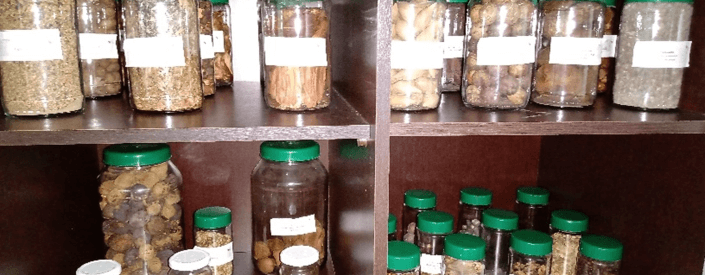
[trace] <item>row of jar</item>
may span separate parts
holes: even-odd
[[[614,0],[545,0],[541,1],[521,0],[514,1],[494,0],[448,0],[448,2],[431,0],[395,0],[392,9],[391,93],[390,100],[392,110],[425,110],[438,108],[442,91],[461,91],[464,102],[467,106],[497,109],[513,109],[525,107],[530,100],[539,104],[557,107],[585,107],[593,104],[597,93],[612,89],[615,104],[643,109],[674,109],[678,107],[684,70],[689,64],[690,46],[689,35],[693,11],[692,0],[626,0],[619,23]]]

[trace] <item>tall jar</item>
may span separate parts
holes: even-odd
[[[115,261],[111,260],[96,260],[87,263],[78,268],[75,275],[120,275],[122,270],[120,264]]]
[[[213,270],[213,275],[233,275],[233,247],[232,228],[231,223],[232,219],[230,209],[223,207],[206,207],[196,211],[194,215],[194,241],[195,245],[194,249],[202,250],[208,253],[210,257],[209,265]]]
[[[215,75],[216,86],[229,86],[233,84],[232,52],[231,27],[231,11],[229,5],[228,0],[211,0],[213,4],[213,38],[215,57],[214,71]]]
[[[466,21],[466,12],[468,0],[448,0],[447,7],[444,15],[445,21],[443,31],[444,38],[443,43],[443,68],[441,78],[441,92],[455,92],[459,91],[462,85],[464,48]]]
[[[492,194],[490,190],[478,187],[469,187],[461,190],[460,195],[459,209],[457,229],[456,229],[458,233],[469,234],[476,236],[480,236],[481,223],[482,217],[482,212],[490,206],[492,198]]]
[[[680,100],[684,69],[689,66],[691,43],[689,37],[693,12],[693,0],[627,0],[622,12],[619,50],[616,68],[616,81],[614,87],[614,103],[625,106],[647,109],[676,109]]]
[[[443,263],[444,241],[446,236],[452,233],[453,227],[453,216],[447,213],[438,211],[426,211],[418,215],[418,232],[416,241],[416,245],[420,248],[421,254],[421,275],[434,275],[443,273]]]
[[[331,55],[329,25],[330,6],[328,1],[314,0],[264,0],[261,6],[260,17],[262,34],[260,35],[263,47],[264,64],[264,89],[265,101],[269,107],[282,110],[295,111],[315,110],[327,107],[330,103],[331,75]]]
[[[170,160],[171,154],[169,146],[165,144],[121,144],[107,147],[103,152],[103,162],[105,166],[99,178],[101,183],[99,189],[102,199],[100,205],[104,219],[103,228],[105,244],[109,247],[105,257],[121,263],[123,273],[148,275],[162,274],[168,270],[168,260],[174,253],[183,249],[182,214],[181,198],[182,179],[181,174]]]
[[[463,82],[463,95],[464,103],[469,106],[498,109],[509,109],[522,108],[527,105],[531,89],[533,66],[535,61],[537,12],[536,4],[530,0],[507,1],[501,0],[492,0],[488,1],[472,0],[470,5],[467,32],[465,75]]]
[[[182,251],[172,256],[169,260],[169,265],[171,269],[168,273],[168,275],[213,275],[212,270],[208,265],[210,260],[209,256],[206,252],[193,249]]]
[[[319,275],[319,253],[317,249],[309,246],[303,246],[297,245],[284,249],[281,253],[280,257],[282,264],[278,275]]]
[[[611,91],[614,84],[615,72],[615,65],[614,58],[615,60],[618,39],[619,27],[619,22],[614,22],[619,20],[615,0],[605,0],[604,2],[606,6],[605,10],[604,33],[602,44],[602,58],[599,71],[597,93],[603,93]]]
[[[201,80],[198,15],[198,5],[196,0],[181,1],[167,0],[122,0],[125,25],[125,40],[123,45],[129,77],[131,103],[134,109],[142,111],[169,112],[182,112],[201,108],[203,100],[203,92]]]
[[[276,274],[280,265],[280,253],[286,248],[296,245],[310,246],[318,250],[321,267],[326,253],[327,203],[328,188],[327,179],[327,171],[319,159],[320,151],[319,144],[313,141],[269,141],[262,143],[260,150],[261,159],[254,169],[251,178],[251,187],[253,219],[253,258],[258,270],[264,274]]]
[[[216,86],[215,83],[215,75],[214,71],[215,57],[213,33],[214,33],[213,26],[213,5],[210,0],[198,0],[198,5],[199,35],[201,58],[201,71],[203,90],[203,95],[206,96],[214,95]]]
[[[510,257],[510,274],[541,275],[549,275],[549,262],[551,261],[552,243],[551,237],[545,233],[533,230],[518,230],[512,234],[511,240]]]
[[[402,240],[407,242],[414,243],[416,239],[415,234],[417,227],[417,215],[426,211],[435,210],[436,204],[436,195],[433,191],[418,189],[413,190],[407,190],[404,195],[404,204],[402,216]]]
[[[396,240],[397,231],[396,228],[397,220],[396,216],[390,213],[388,219],[388,241],[392,241]]]
[[[518,219],[518,215],[511,211],[496,209],[489,209],[483,212],[483,220],[481,238],[486,242],[486,275],[508,275],[509,257],[510,239],[512,232],[517,229]]]
[[[551,275],[573,275],[576,271],[577,258],[579,250],[580,240],[582,236],[588,229],[588,217],[584,214],[580,212],[569,210],[557,210],[552,213],[550,230],[553,241],[551,267]]]
[[[549,228],[550,218],[550,212],[548,207],[549,199],[549,191],[540,187],[521,187],[517,189],[517,198],[515,202],[515,211],[519,216],[519,229],[531,229],[547,233]]]
[[[390,104],[392,110],[406,110],[410,111],[436,109],[440,104],[441,82],[443,67],[443,41],[444,15],[446,11],[446,5],[445,0],[396,0],[392,7],[391,75]]]
[[[415,245],[407,242],[399,241],[389,241],[388,246],[387,271],[387,275],[420,275],[420,249]]]
[[[484,275],[485,267],[484,261],[486,245],[484,241],[478,237],[465,234],[454,234],[446,236],[445,240],[445,253],[443,265],[444,275]]]
[[[598,275],[619,274],[621,261],[623,252],[623,247],[622,243],[615,239],[603,236],[593,235],[587,235],[581,239],[580,250],[577,266],[577,275]]]
[[[67,113],[82,112],[84,105],[78,50],[78,38],[76,26],[76,0],[20,0],[16,1],[1,1],[0,6],[0,75],[0,96],[6,116],[48,116]]]
[[[547,0],[541,2],[540,20],[541,32],[540,42],[533,83],[535,91],[532,95],[532,101],[539,104],[560,107],[583,107],[592,105],[595,101],[602,47],[602,39],[604,31],[604,3],[600,0],[567,0]]]
[[[95,98],[120,94],[122,85],[121,66],[119,58],[117,42],[118,38],[117,9],[118,3],[114,0],[77,0],[78,24],[82,77],[85,96],[89,98]]]

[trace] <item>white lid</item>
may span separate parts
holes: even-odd
[[[95,260],[97,261],[92,261],[85,264],[78,268],[75,275],[118,275],[122,272],[121,265],[117,262],[113,260]]]
[[[170,268],[179,271],[194,271],[202,268],[208,265],[210,258],[206,252],[198,250],[190,249],[179,252],[175,254],[169,258],[169,264]]]
[[[298,267],[302,267],[311,265],[315,263],[319,260],[319,252],[315,248],[308,246],[293,246],[283,250],[280,255],[280,259],[282,263],[291,266]]]

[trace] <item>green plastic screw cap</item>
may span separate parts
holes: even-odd
[[[497,209],[488,209],[482,212],[482,222],[484,226],[495,229],[504,230],[516,230],[518,226],[518,216],[515,212],[505,210]]]
[[[198,228],[207,229],[216,229],[223,228],[231,224],[232,221],[231,210],[225,207],[206,207],[197,210],[194,215],[194,226]]]
[[[117,144],[105,148],[103,152],[103,163],[110,166],[119,166],[123,167],[132,166],[142,166],[158,164],[168,161],[171,157],[170,147],[166,144]]]
[[[532,205],[547,205],[549,201],[549,191],[543,188],[539,187],[521,187],[517,189],[517,201],[527,204]]]
[[[210,1],[214,4],[227,4],[225,5],[229,4],[229,0],[212,0]]]
[[[461,260],[476,261],[483,260],[485,256],[485,249],[486,245],[485,241],[478,237],[466,234],[453,234],[446,236],[444,250],[445,255]]]
[[[469,0],[447,0],[447,3],[468,3]]]
[[[580,212],[571,210],[557,210],[552,212],[551,217],[551,226],[559,230],[569,232],[575,233],[579,233],[587,231],[588,227],[588,216]]]
[[[616,0],[603,0],[604,3],[606,7],[616,7]]]
[[[580,253],[587,257],[601,261],[617,261],[622,259],[623,249],[623,244],[619,241],[613,238],[597,235],[588,235],[581,238],[580,245]]]
[[[393,214],[389,214],[388,221],[388,234],[391,234],[395,232],[396,230],[397,217]]]
[[[544,256],[549,255],[552,251],[552,238],[548,234],[533,230],[519,230],[512,233],[511,238],[511,247],[516,251],[523,254],[531,256]]]
[[[414,190],[409,190],[405,192],[404,197],[404,203],[408,206],[412,208],[419,209],[430,209],[436,207],[436,200],[437,196],[434,192],[427,190],[416,189]]]
[[[420,265],[420,249],[416,245],[409,243],[401,241],[390,241],[388,244],[388,254],[387,265],[388,269],[398,271],[403,271],[410,270],[414,269]]]
[[[301,162],[316,159],[320,156],[320,146],[317,142],[310,140],[304,140],[300,141],[271,141],[263,142],[260,147],[260,153],[262,158],[272,161],[279,162]]]
[[[492,192],[486,188],[474,187],[470,187],[460,190],[460,199],[462,203],[469,205],[482,206],[486,206],[490,205],[492,198]]]
[[[453,228],[453,216],[449,213],[438,211],[424,211],[426,212],[419,213],[417,218],[418,220],[418,227],[419,231],[421,231],[432,234],[447,234],[452,232]]]

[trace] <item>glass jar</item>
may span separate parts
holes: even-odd
[[[615,239],[603,236],[593,235],[586,235],[581,239],[580,252],[578,256],[577,271],[576,275],[615,275],[619,274],[620,267],[623,251],[623,247],[622,243]]]
[[[558,210],[552,212],[550,229],[553,242],[552,248],[551,275],[574,275],[576,271],[577,256],[579,251],[580,240],[582,235],[588,228],[588,217],[584,214],[580,212],[569,210]]]
[[[519,216],[519,229],[532,229],[546,233],[548,231],[550,220],[550,214],[548,206],[549,198],[549,191],[540,187],[521,187],[517,189],[517,198],[515,202],[515,211]]]
[[[260,17],[262,34],[260,35],[264,59],[264,87],[265,101],[269,107],[282,110],[297,111],[313,110],[327,107],[330,103],[331,75],[331,49],[329,28],[330,22],[330,6],[328,1],[312,0],[264,0],[261,6],[261,13]]]
[[[615,65],[614,61],[616,54],[616,50],[618,38],[619,28],[618,22],[615,23],[615,20],[618,20],[615,0],[605,0],[605,18],[602,54],[602,58],[599,71],[597,93],[603,93],[611,91],[614,83],[615,73]]]
[[[689,37],[693,12],[693,0],[681,0],[665,1],[659,0],[639,1],[627,0],[622,11],[619,50],[616,68],[616,79],[614,87],[614,103],[621,105],[646,109],[676,109],[680,100],[684,69],[689,66],[691,43]]]
[[[595,101],[599,69],[601,63],[602,41],[604,30],[604,5],[602,1],[581,0],[577,1],[565,1],[547,0],[541,2],[540,20],[541,32],[540,43],[536,63],[536,71],[533,78],[535,91],[532,95],[532,101],[539,104],[560,107],[583,107],[592,105]]]
[[[421,254],[421,275],[442,274],[444,245],[446,235],[451,234],[453,229],[453,216],[447,213],[438,211],[426,211],[418,215],[418,232],[416,241],[416,245],[420,248]]]
[[[510,258],[510,274],[541,275],[549,275],[549,263],[551,259],[552,243],[551,237],[545,233],[533,230],[519,230],[512,233],[511,239]]]
[[[125,25],[125,40],[123,45],[129,77],[129,83],[131,103],[134,109],[142,111],[169,112],[182,112],[201,108],[203,100],[203,91],[201,78],[198,18],[198,6],[197,1],[151,0],[122,0]]]
[[[121,66],[119,58],[117,42],[118,36],[117,9],[118,3],[114,0],[77,0],[78,22],[82,77],[85,96],[91,98],[95,98],[120,94],[122,85]]]
[[[466,8],[468,0],[448,0],[447,7],[444,15],[445,21],[443,31],[444,38],[443,43],[443,56],[444,60],[441,78],[441,92],[456,92],[460,90],[462,83],[462,77],[463,65],[466,18]]]
[[[511,211],[496,209],[486,209],[483,213],[481,237],[486,242],[486,275],[505,275],[509,274],[507,268],[509,265],[509,258],[510,238],[513,231],[517,229],[518,221],[518,215]]]
[[[404,204],[402,216],[402,234],[403,232],[402,240],[407,242],[414,243],[416,239],[415,234],[417,227],[417,215],[425,211],[435,210],[436,204],[436,195],[434,192],[427,190],[416,189],[414,190],[407,190],[404,195]]]
[[[203,90],[203,96],[209,96],[215,94],[215,79],[214,68],[215,56],[213,36],[213,5],[210,0],[198,0],[199,35],[201,58],[201,71]]]
[[[391,73],[390,104],[392,110],[425,110],[438,108],[440,102],[441,80],[443,65],[443,41],[444,15],[446,11],[446,2],[441,0],[399,0],[393,3],[392,16]]]
[[[111,260],[96,260],[87,263],[78,268],[75,275],[120,275],[122,270],[120,265],[118,262]]]
[[[227,0],[211,0],[213,4],[213,38],[215,57],[214,71],[215,75],[216,86],[230,86],[233,82],[232,54],[231,25],[231,11]]]
[[[478,0],[473,0],[470,5],[467,33],[465,74],[463,82],[463,99],[465,104],[469,106],[498,109],[509,109],[522,108],[527,105],[531,89],[533,66],[535,61],[536,41],[537,9],[535,3],[530,0],[507,1],[501,0],[482,1]]]
[[[388,219],[388,241],[392,241],[396,240],[397,231],[396,228],[397,219],[396,216],[390,213]]]
[[[458,233],[469,234],[476,236],[480,236],[480,232],[482,216],[482,212],[489,207],[492,199],[492,192],[488,189],[476,187],[470,187],[460,190],[460,196],[459,209],[457,231]]]
[[[210,257],[209,265],[212,269],[214,275],[233,275],[233,243],[231,222],[232,220],[230,209],[223,207],[206,207],[196,211],[194,215],[194,249],[202,250],[208,253]]]
[[[420,267],[420,249],[415,245],[407,242],[399,241],[389,241],[388,246],[387,271],[387,275],[419,275]]]
[[[465,234],[454,234],[446,236],[445,240],[445,254],[443,264],[444,275],[484,275],[485,266],[484,261],[486,245],[484,241],[478,237]]]
[[[282,263],[279,271],[279,275],[318,275],[320,267],[318,263],[319,261],[319,253],[317,249],[309,246],[293,246],[285,249],[281,252],[280,258]]]
[[[327,208],[328,185],[327,180],[327,171],[319,159],[320,151],[319,144],[313,141],[269,141],[262,144],[260,149],[261,159],[253,171],[251,178],[252,211],[257,214],[253,216],[253,259],[259,271],[265,274],[274,274],[278,271],[280,263],[280,253],[286,248],[296,245],[303,245],[310,246],[318,250],[321,267],[325,259],[326,248]]]
[[[48,116],[67,113],[81,112],[84,107],[84,97],[82,88],[78,49],[76,6],[75,0],[24,0],[20,1],[0,1],[0,37],[3,41],[0,46],[0,95],[5,114],[9,116]]]
[[[168,275],[212,275],[212,269],[208,265],[210,258],[206,252],[193,249],[188,249],[174,254],[169,260],[169,265],[171,269],[168,273]]]
[[[124,13],[120,4],[118,5],[117,12],[118,34],[118,43],[119,59],[121,67],[122,85],[121,89],[128,90],[129,88],[129,78],[126,67],[125,60],[124,47],[123,47],[125,39],[125,26]],[[121,0],[117,2],[120,3]]]
[[[107,147],[103,152],[103,161],[105,167],[99,178],[101,183],[99,189],[102,199],[100,205],[104,219],[103,226],[104,240],[109,249],[106,254],[106,258],[115,260],[122,265],[123,272],[130,274],[162,274],[168,270],[167,259],[176,252],[183,249],[181,192],[182,184],[182,175],[170,160],[171,154],[169,146],[165,144],[120,144]]]

